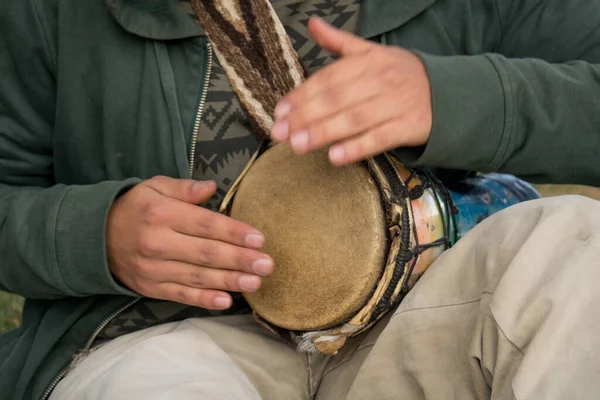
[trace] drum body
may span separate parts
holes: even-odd
[[[340,167],[330,165],[325,151],[319,151],[300,156],[294,154],[287,145],[281,144],[270,148],[256,160],[236,186],[228,212],[232,217],[254,226],[265,235],[264,251],[274,259],[275,269],[272,275],[263,278],[263,285],[257,292],[245,294],[246,299],[257,315],[272,327],[309,337],[321,352],[334,352],[348,337],[363,331],[383,315],[447,247],[451,216],[444,211],[448,209],[434,186],[425,185],[420,175],[405,168],[392,158]],[[343,336],[340,342],[330,346],[319,346],[314,336],[333,337],[337,334]]]

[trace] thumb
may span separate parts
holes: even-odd
[[[308,29],[310,34],[320,47],[328,51],[340,56],[359,54],[371,49],[376,46],[376,44],[334,27],[330,25],[320,18],[314,16],[309,20]]]
[[[188,203],[193,204],[200,204],[209,200],[216,190],[216,185],[214,181],[200,181],[185,179],[178,179],[162,176],[158,176],[146,181],[147,186],[148,186],[164,196]]]

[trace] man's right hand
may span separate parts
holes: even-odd
[[[232,303],[231,296],[225,292],[256,291],[261,283],[260,275],[265,276],[274,271],[272,258],[257,250],[263,246],[264,236],[255,228],[226,216],[197,206],[211,198],[216,188],[214,182],[207,182],[159,177],[155,177],[136,186],[117,200],[109,213],[107,231],[107,248],[109,265],[112,273],[122,284],[143,296],[217,310],[229,308]]]

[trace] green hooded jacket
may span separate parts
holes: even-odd
[[[206,37],[175,0],[6,0],[0,2],[0,289],[27,297],[21,327],[0,336],[0,399],[44,399],[77,352],[88,347],[95,333],[113,316],[137,298],[135,294],[120,286],[110,275],[105,252],[105,220],[114,198],[142,180],[158,175],[188,178],[190,134],[206,72]],[[369,39],[414,50],[422,57],[431,81],[434,118],[431,139],[423,148],[396,150],[407,164],[460,170],[497,171],[513,174],[533,182],[600,185],[600,8],[600,0],[363,0],[358,34]]]

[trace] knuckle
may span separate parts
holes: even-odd
[[[162,175],[158,175],[144,181],[143,181],[141,185],[138,186],[142,187],[146,187],[150,188],[154,190],[157,190],[165,185],[168,179],[167,177]]]
[[[382,130],[373,135],[377,146],[381,147],[382,148],[386,148],[390,146],[392,142],[394,134],[394,132],[390,129],[392,128],[386,128]]]
[[[324,97],[323,106],[327,106],[333,104],[338,104],[343,100],[344,96],[344,88],[340,87],[329,87],[324,93]]]
[[[192,305],[196,303],[194,303],[189,291],[185,288],[179,288],[175,291],[174,296],[176,297],[173,299],[180,303]]]
[[[135,268],[137,272],[139,277],[142,277],[147,278],[153,275],[154,270],[154,266],[149,262],[147,260],[141,259],[140,261],[139,259],[135,265]]]
[[[163,182],[169,179],[166,176],[162,175],[158,175],[151,178],[150,181],[159,182]]]
[[[372,153],[374,148],[376,148],[375,139],[371,136],[373,135],[368,135],[363,138],[363,140],[359,140],[356,147],[357,149],[356,153],[362,155],[360,156],[364,156]]]
[[[306,107],[299,107],[292,112],[289,117],[290,131],[294,132],[301,129],[307,125],[309,118],[310,111],[307,110]]]
[[[240,243],[244,243],[245,241],[245,234],[243,229],[236,224],[232,222],[229,222],[225,224],[225,226],[224,231],[226,236],[229,240],[236,241]]]
[[[228,239],[235,238],[242,238],[241,225],[242,224],[229,217],[219,215],[216,217],[212,216],[213,220],[211,231],[219,230],[224,237]]]
[[[199,235],[203,237],[207,237],[210,233],[214,231],[215,220],[215,216],[208,212],[202,214],[198,220],[197,227]]]
[[[165,220],[166,214],[166,210],[160,202],[153,201],[145,203],[142,209],[143,217],[145,222],[149,224],[157,224],[161,223]]]
[[[210,245],[204,245],[200,247],[199,254],[199,260],[201,265],[205,266],[212,267],[216,266],[219,256],[219,252],[216,246]]]
[[[192,289],[186,294],[187,298],[186,303],[189,304],[194,305],[198,307],[209,309],[215,308],[212,306],[213,300],[214,295],[209,291],[202,289]]]
[[[239,226],[238,224],[232,223],[228,223],[226,229],[226,233],[228,236],[228,238],[234,239],[238,239],[240,243],[244,243],[245,241],[246,231],[245,227]]]
[[[331,137],[333,129],[330,127],[331,123],[322,123],[320,124],[316,124],[310,127],[309,131],[310,133],[310,144],[313,146],[318,146],[329,141]]]
[[[223,289],[227,291],[240,291],[239,280],[239,278],[241,274],[237,273],[228,273],[223,275],[223,279],[222,286],[223,284]]]
[[[382,46],[373,46],[366,50],[365,55],[367,60],[371,60],[374,62],[372,63],[378,62],[378,63],[388,58],[388,50],[386,47]]]
[[[343,121],[344,127],[350,131],[357,129],[364,124],[365,120],[366,120],[367,116],[364,111],[360,109],[354,109],[350,111],[344,113],[342,117]]]
[[[371,153],[375,151],[381,150],[385,149],[388,145],[390,136],[388,132],[380,132],[377,134],[372,134],[368,136],[369,138],[367,142],[364,147],[364,151]]]
[[[164,251],[164,244],[160,239],[156,238],[152,235],[146,234],[140,238],[139,250],[140,254],[146,257],[151,257],[161,255]]]
[[[347,147],[346,152],[348,157],[353,158],[361,157],[368,153],[368,149],[364,139],[360,140],[357,140]]]
[[[383,70],[383,71],[379,76],[383,84],[387,86],[398,86],[404,81],[404,77],[400,69],[394,66],[389,66]]]
[[[193,292],[193,300],[194,304],[200,307],[208,309],[215,309],[214,305],[213,307],[215,295],[213,292],[200,289]]]
[[[239,251],[239,253],[235,255],[236,264],[237,270],[242,271],[251,271],[251,265],[253,261],[253,257],[252,257],[244,252]]]
[[[189,279],[190,285],[194,287],[204,288],[208,288],[208,284],[206,276],[200,271],[195,271],[190,274]]]
[[[197,289],[181,287],[176,290],[174,295],[175,299],[174,300],[180,303],[205,308],[210,308],[209,296],[206,295],[209,294],[202,289]]]

